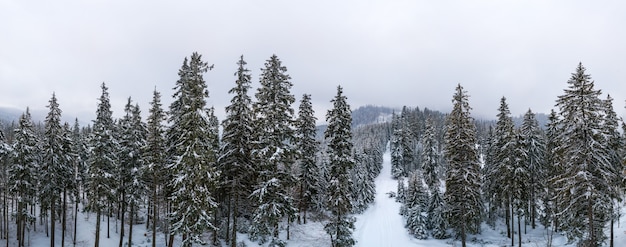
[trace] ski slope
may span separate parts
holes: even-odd
[[[406,246],[412,243],[410,236],[404,227],[404,221],[401,215],[399,215],[400,203],[396,203],[395,198],[391,198],[386,194],[389,192],[395,192],[397,188],[397,181],[391,177],[391,162],[390,151],[385,151],[383,158],[383,168],[379,176],[375,179],[376,191],[375,202],[362,214],[356,216],[355,231],[353,236],[357,242],[356,246]]]

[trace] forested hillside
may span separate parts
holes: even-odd
[[[135,228],[141,223],[151,246],[190,246],[194,245],[241,246],[250,241],[266,246],[286,246],[291,237],[293,227],[300,229],[314,223],[322,224],[332,247],[358,245],[352,235],[356,218],[375,202],[377,176],[389,176],[397,180],[397,191],[388,194],[402,205],[398,213],[402,215],[407,233],[417,239],[432,238],[467,244],[469,235],[477,235],[489,228],[509,238],[511,245],[522,246],[527,229],[545,228],[548,236],[565,235],[570,243],[585,246],[613,245],[615,223],[621,215],[624,186],[624,125],[613,108],[613,99],[599,90],[581,63],[577,66],[544,126],[532,110],[528,110],[519,124],[515,123],[505,96],[493,105],[499,110],[494,120],[474,120],[468,92],[459,84],[452,92],[452,111],[447,113],[416,107],[391,108],[367,106],[351,110],[349,97],[339,85],[326,116],[327,125],[319,128],[309,93],[299,96],[291,94],[293,82],[281,60],[275,55],[266,60],[256,86],[243,56],[233,65],[234,77],[225,119],[217,119],[214,106],[207,105],[209,83],[203,77],[214,68],[195,53],[183,59],[169,107],[163,106],[161,93],[155,90],[145,119],[138,104],[129,97],[121,118],[113,119],[108,86],[101,83],[95,120],[88,126],[62,122],[62,108],[53,92],[47,106],[49,111],[42,123],[34,122],[28,109],[13,123],[4,123],[0,136],[0,237],[9,246],[28,246],[31,235],[45,235],[51,246],[77,245],[77,231],[90,221],[78,220],[79,214],[95,217],[90,245],[99,246],[115,232],[121,246],[132,246]],[[386,148],[390,150],[390,174],[380,174]]]

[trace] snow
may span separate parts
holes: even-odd
[[[437,240],[432,238],[425,240],[418,240],[411,236],[404,227],[404,220],[399,213],[400,203],[389,197],[387,193],[396,191],[397,183],[391,176],[391,159],[389,149],[384,154],[383,169],[375,181],[377,191],[375,201],[364,213],[356,216],[355,230],[353,236],[357,242],[355,246],[366,247],[422,246],[435,247],[445,247],[460,246],[460,241],[452,239]],[[286,241],[288,247],[319,247],[330,246],[330,238],[324,230],[324,222],[310,220],[306,225],[302,224],[292,223],[290,227],[291,240]],[[482,233],[478,235],[468,235],[468,247],[493,247],[510,246],[511,242],[506,236],[504,223],[499,221],[495,231],[483,224]],[[78,216],[77,247],[93,245],[96,214],[86,214],[79,212]],[[548,233],[543,226],[539,226],[534,230],[527,226],[528,233],[522,235],[523,247],[547,246]],[[111,218],[110,238],[106,238],[106,218],[103,215],[101,225],[101,246],[119,246],[119,234],[115,227],[120,230],[119,222]],[[151,233],[145,228],[145,224],[133,225],[133,246],[146,247],[151,246]],[[27,233],[27,246],[49,246],[50,237],[46,237],[43,225],[42,227],[37,221],[37,232]],[[626,246],[626,221],[623,217],[616,226],[615,233],[615,246]],[[65,245],[72,246],[73,222],[72,206],[68,204],[68,226]],[[555,233],[552,246],[565,247],[574,247],[576,243],[567,245],[567,239],[562,235]],[[238,242],[243,242],[248,246],[260,246],[255,242],[251,242],[245,234],[238,234]],[[9,246],[16,246],[14,224],[12,224],[10,234],[11,238]],[[156,246],[165,246],[165,236],[159,232]],[[61,227],[57,224],[56,246],[60,246],[61,238]],[[281,239],[286,240],[286,232],[284,228],[281,232]],[[178,236],[175,240],[175,246],[180,245],[180,239]],[[0,240],[0,246],[6,246],[6,240]],[[516,234],[515,239],[515,247],[518,243]],[[622,210],[622,215],[626,215],[626,211]],[[128,241],[126,235],[124,243]],[[607,226],[607,237],[609,230]]]

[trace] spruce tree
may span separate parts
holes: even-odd
[[[444,194],[444,200],[447,206],[447,219],[450,225],[461,239],[462,246],[466,247],[466,237],[468,233],[478,233],[480,230],[480,224],[482,208],[482,203],[480,191],[481,183],[476,134],[476,128],[470,113],[471,109],[469,105],[467,92],[459,84],[456,88],[455,94],[453,98],[453,107],[452,111],[448,116],[445,137],[445,150],[444,154],[448,164],[448,168],[446,174],[446,190]]]
[[[253,185],[254,181],[252,177],[251,137],[253,133],[252,126],[252,120],[251,99],[247,92],[250,90],[251,78],[249,70],[245,67],[246,63],[242,55],[237,63],[238,69],[235,74],[236,78],[234,87],[228,93],[233,95],[230,105],[226,107],[226,119],[222,122],[223,130],[222,144],[220,150],[220,156],[218,162],[222,180],[220,186],[225,190],[228,195],[229,219],[230,222],[228,231],[230,239],[229,245],[232,247],[237,247],[237,238],[238,218],[240,214],[246,212],[239,212],[241,205],[248,205],[247,196],[251,193],[250,189]]]
[[[118,178],[118,199],[120,200],[118,204],[121,210],[121,219],[120,246],[123,246],[124,232],[124,221],[125,213],[128,208],[130,215],[128,241],[130,246],[132,242],[132,231],[134,216],[136,210],[136,206],[141,203],[144,190],[141,180],[142,174],[141,174],[144,163],[143,149],[146,143],[146,127],[141,118],[141,113],[138,105],[134,105],[129,96],[125,109],[125,114],[119,122],[120,140]]]
[[[411,176],[409,177],[408,186],[405,196],[404,205],[406,209],[405,219],[406,217],[406,226],[410,234],[419,239],[427,239],[428,237],[426,212],[428,207],[428,195],[424,188],[420,173],[416,171],[417,172],[412,172]]]
[[[150,215],[152,236],[152,247],[156,247],[156,233],[160,218],[160,211],[165,199],[164,191],[166,183],[165,156],[165,137],[164,139],[165,129],[162,122],[166,120],[166,114],[162,107],[161,100],[161,94],[155,89],[153,92],[153,97],[150,104],[151,106],[147,120],[146,133],[146,144],[143,151],[145,164],[143,170],[144,179],[149,191],[149,196],[152,215]]]
[[[331,214],[330,222],[325,225],[325,230],[330,236],[333,247],[353,246],[356,243],[352,237],[352,231],[354,228],[355,217],[349,215],[353,207],[350,188],[352,182],[350,178],[349,171],[354,167],[355,163],[352,153],[351,111],[346,98],[340,85],[337,89],[337,94],[332,101],[334,107],[327,112],[326,119],[328,126],[325,132],[325,138],[328,144],[329,170],[329,182],[327,190],[327,197],[326,208]]]
[[[67,158],[71,156],[71,150],[65,146],[67,142],[65,131],[61,123],[61,111],[55,94],[53,94],[48,106],[50,110],[45,120],[45,131],[44,135],[45,139],[43,146],[44,156],[42,167],[41,179],[47,183],[43,183],[39,191],[43,210],[50,210],[51,231],[50,242],[50,246],[55,246],[55,240],[56,213],[57,203],[60,199],[61,194],[67,190],[65,183],[72,174],[71,160]]]
[[[213,130],[217,126],[210,126],[214,123],[211,109],[206,107],[206,99],[208,95],[207,85],[203,78],[203,74],[213,67],[202,61],[201,55],[194,52],[189,61],[186,57],[179,72],[180,79],[176,83],[174,99],[170,107],[169,129],[167,135],[169,141],[167,170],[174,176],[169,185],[171,193],[172,210],[170,214],[171,234],[182,234],[182,246],[190,246],[194,243],[206,244],[201,235],[208,230],[215,230],[213,213],[217,206],[214,196],[219,174],[216,169],[217,154],[218,150],[215,150],[215,139]]]
[[[514,178],[515,167],[517,166],[516,159],[517,142],[514,125],[505,96],[500,99],[500,106],[498,110],[497,120],[492,143],[492,148],[489,159],[493,163],[487,165],[486,183],[485,187],[488,200],[494,203],[496,207],[506,210],[505,219],[507,226],[507,236],[511,238],[513,244],[513,208],[513,188],[515,177]]]
[[[558,180],[558,176],[564,172],[563,155],[563,146],[559,140],[559,136],[561,132],[560,120],[558,115],[553,108],[548,118],[548,122],[546,125],[546,142],[545,161],[546,167],[545,171],[546,181],[542,199],[543,207],[543,211],[540,221],[544,226],[549,227],[551,226],[553,231],[556,231],[559,225],[558,214],[558,201],[556,197],[556,183]]]
[[[440,161],[439,145],[435,135],[436,135],[436,130],[432,118],[428,118],[425,126],[425,130],[422,136],[422,149],[421,156],[422,164],[421,166],[424,172],[425,182],[429,189],[435,188],[439,189],[440,184],[438,171],[439,169],[439,159]]]
[[[603,229],[609,218],[611,211],[612,199],[617,197],[620,188],[612,185],[620,175],[615,166],[610,161],[610,155],[609,141],[604,134],[603,119],[604,107],[602,102],[599,98],[601,91],[594,88],[594,84],[583,65],[579,64],[572,76],[568,81],[568,88],[564,90],[564,94],[558,97],[557,102],[562,119],[560,123],[562,130],[559,137],[563,150],[564,163],[566,167],[556,180],[556,186],[557,200],[561,203],[560,212],[564,217],[562,227],[568,234],[569,239],[577,239],[583,244],[591,246],[599,246],[606,238]]]
[[[612,166],[616,174],[620,174],[624,170],[624,166],[622,162],[623,158],[623,153],[624,141],[621,134],[619,132],[619,119],[613,108],[613,98],[609,95],[607,95],[607,99],[602,101],[603,115],[603,123],[602,128],[607,142],[606,143],[608,150],[607,158],[610,166]],[[610,220],[610,228],[609,245],[614,247],[614,225],[615,221],[619,220],[620,212],[621,208],[619,202],[622,202],[623,192],[622,175],[617,175],[612,177],[614,179],[610,181],[610,186],[618,188],[615,194],[611,194],[612,202],[610,209],[611,212],[608,216]]]
[[[35,175],[40,167],[38,154],[40,153],[38,137],[35,132],[29,109],[27,108],[25,113],[21,114],[18,127],[14,133],[12,160],[8,170],[8,190],[16,199],[17,208],[15,212],[16,232],[18,244],[21,247],[26,246],[26,228],[35,221],[35,216],[31,214],[27,208],[35,203],[37,181]]]
[[[539,125],[534,113],[529,109],[525,115],[520,131],[523,139],[523,148],[526,152],[527,155],[525,161],[528,171],[530,180],[528,189],[529,197],[530,215],[531,223],[533,230],[536,226],[537,210],[537,205],[541,196],[541,192],[545,185],[546,170],[545,165],[545,140],[543,132]]]
[[[299,170],[298,181],[299,185],[298,212],[299,210],[298,223],[302,217],[303,224],[307,224],[307,212],[312,206],[313,201],[319,191],[318,187],[319,181],[319,169],[317,165],[316,156],[318,149],[319,142],[315,140],[316,130],[316,123],[317,119],[314,114],[310,95],[304,93],[299,108],[298,117],[295,124],[296,130],[296,147],[298,151],[298,158]]]
[[[92,132],[90,136],[90,153],[88,161],[89,167],[89,171],[87,179],[87,210],[96,213],[96,224],[94,246],[98,247],[100,243],[100,219],[104,210],[115,200],[114,192],[116,183],[114,174],[115,174],[114,168],[117,164],[117,158],[116,151],[119,145],[114,135],[115,128],[109,98],[108,89],[103,82],[101,86],[102,92],[98,105]]]
[[[293,128],[294,116],[294,110],[291,106],[295,99],[290,91],[292,84],[286,68],[275,54],[265,64],[260,77],[260,85],[256,94],[256,101],[253,106],[254,120],[253,153],[254,159],[257,164],[256,168],[257,183],[251,197],[254,201],[255,207],[251,228],[252,239],[259,239],[262,243],[270,236],[272,245],[284,245],[283,241],[279,239],[279,225],[283,218],[288,217],[289,223],[297,211],[294,205],[294,200],[289,191],[294,185],[295,179],[291,172],[292,166],[295,161],[294,148],[295,136]]]

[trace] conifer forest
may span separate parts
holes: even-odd
[[[225,108],[225,119],[218,119],[215,108],[208,104],[210,83],[203,78],[214,68],[198,52],[182,59],[177,81],[171,83],[174,92],[171,96],[146,88],[152,96],[149,109],[140,109],[139,104],[129,97],[120,118],[114,118],[107,82],[100,83],[94,119],[78,119],[69,123],[62,121],[63,108],[53,91],[47,103],[47,114],[43,120],[35,120],[27,107],[16,121],[3,121],[0,126],[0,243],[9,246],[152,246],[305,246],[290,241],[303,231],[318,229],[324,242],[318,246],[371,246],[355,234],[364,215],[379,203],[377,193],[383,193],[400,206],[390,214],[402,217],[401,231],[416,241],[433,239],[446,246],[482,246],[495,243],[480,242],[482,232],[496,232],[505,242],[497,246],[533,246],[527,232],[538,229],[544,239],[536,246],[623,246],[626,241],[617,242],[619,222],[622,217],[626,187],[626,126],[614,108],[614,99],[597,86],[582,62],[574,67],[550,113],[535,112],[530,108],[520,119],[512,115],[505,95],[492,106],[499,111],[490,121],[472,116],[471,95],[461,84],[449,89],[450,112],[435,111],[422,106],[406,106],[398,109],[379,106],[355,106],[350,104],[351,93],[340,86],[325,89],[336,93],[323,120],[317,118],[312,103],[313,94],[294,95],[291,91],[294,83],[281,59],[274,55],[265,60],[256,79],[243,56],[233,60],[230,102]],[[379,177],[392,179],[397,186],[390,192],[377,187]],[[162,97],[171,97],[171,104],[163,105]],[[81,234],[89,234],[89,243],[80,239]],[[388,154],[390,167],[383,170]],[[46,243],[30,241],[44,238]]]

